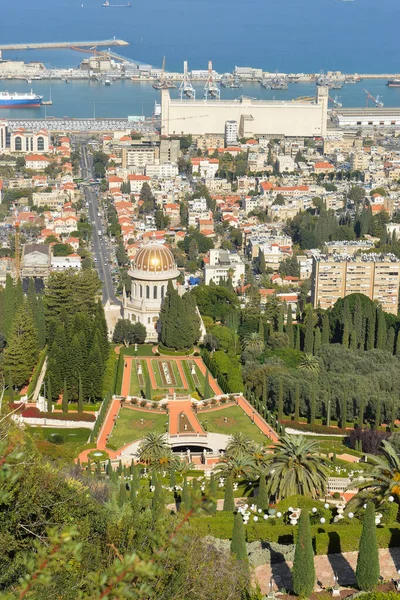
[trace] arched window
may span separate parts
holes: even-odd
[[[155,285],[153,289],[153,299],[157,299],[157,286]]]
[[[161,288],[161,299],[165,298],[164,297],[164,284]]]
[[[37,150],[40,151],[44,151],[44,138],[41,136],[39,136],[37,140]]]
[[[139,286],[140,298],[142,298],[142,285],[140,284]]]
[[[150,287],[148,284],[146,287],[146,299],[149,299],[150,297]]]
[[[22,138],[19,136],[18,135],[15,139],[15,150],[18,151],[22,151]]]

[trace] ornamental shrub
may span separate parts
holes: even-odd
[[[244,526],[242,517],[240,513],[236,513],[233,527],[231,544],[230,548],[231,552],[235,556],[237,560],[247,560],[247,552],[245,536]]]
[[[231,477],[227,477],[225,483],[224,501],[223,506],[223,511],[233,512],[235,509],[234,497],[232,479]]]
[[[378,584],[380,575],[378,546],[376,533],[375,516],[375,510],[373,502],[369,502],[365,511],[359,547],[356,571],[356,579],[359,589],[363,591],[370,591]]]
[[[293,582],[293,589],[296,594],[302,597],[308,598],[313,591],[315,582],[315,577],[314,556],[309,516],[307,511],[303,509],[300,515],[297,532],[295,553],[292,572]]]

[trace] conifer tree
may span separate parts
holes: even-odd
[[[78,413],[83,413],[84,401],[83,396],[83,392],[81,376],[79,373],[78,382]]]
[[[266,474],[262,471],[259,481],[258,494],[256,498],[256,502],[258,509],[264,510],[268,509],[269,499],[267,490],[266,479]]]
[[[376,349],[384,349],[386,344],[386,321],[384,313],[380,307],[378,307],[377,312],[377,320],[376,343]]]
[[[395,336],[395,329],[392,327],[390,327],[387,334],[386,349],[390,354],[394,354]]]
[[[380,575],[378,546],[376,534],[375,515],[375,510],[373,502],[368,502],[363,519],[363,523],[359,546],[359,550],[356,569],[356,579],[359,589],[363,591],[370,591],[378,584]]]
[[[313,351],[315,355],[319,350],[321,346],[321,331],[319,327],[316,327],[314,331],[314,346]]]
[[[265,273],[266,269],[266,265],[265,256],[263,251],[259,250],[258,267],[259,273],[261,274]]]
[[[316,412],[316,398],[315,389],[314,385],[312,385],[310,393],[309,402],[309,424],[313,425],[315,424]]]
[[[189,491],[187,482],[187,478],[185,476],[183,484],[181,503],[180,508],[181,513],[182,512],[186,512],[190,511],[191,507],[191,499]]]
[[[345,430],[347,423],[347,410],[348,406],[347,397],[346,393],[345,393],[341,401],[340,406],[340,427]]]
[[[323,313],[322,322],[322,328],[321,343],[322,345],[329,344],[330,338],[330,327],[329,316],[328,312]]]
[[[278,315],[277,326],[277,330],[279,333],[283,333],[284,329],[284,307],[282,304],[279,308]]]
[[[52,397],[52,393],[51,380],[49,376],[47,378],[47,410],[50,414],[52,412],[53,408]]]
[[[287,312],[286,322],[286,326],[285,330],[288,337],[288,346],[293,349],[294,343],[293,325],[292,322],[292,310],[290,305],[288,305]]]
[[[295,329],[295,348],[298,352],[299,351],[301,350],[301,334],[300,327],[297,325]]]
[[[396,343],[395,353],[398,357],[400,354],[400,330],[397,336]]]
[[[125,482],[121,482],[119,486],[118,499],[117,501],[120,508],[126,503],[128,498],[127,495],[126,485]]]
[[[313,354],[314,336],[314,332],[313,315],[311,310],[309,310],[307,315],[306,326],[304,345],[304,352],[308,354]]]
[[[237,560],[247,561],[247,550],[245,538],[245,533],[244,528],[243,519],[239,511],[234,518],[234,522],[230,550]]]
[[[267,377],[266,377],[263,382],[262,391],[262,398],[263,404],[267,410],[268,400],[268,381]]]
[[[364,396],[365,395],[361,394],[359,400],[358,422],[358,426],[362,429],[364,424],[365,401],[365,400]]]
[[[3,327],[2,331],[8,340],[8,336],[14,317],[16,308],[15,299],[15,290],[13,280],[11,275],[7,274],[6,277],[5,293],[5,297],[4,301],[5,311],[3,323]]]
[[[375,400],[375,427],[377,430],[381,423],[381,401],[379,397],[378,396]]]
[[[210,512],[213,514],[215,514],[217,510],[217,483],[214,475],[212,472],[210,479],[209,493],[212,501],[212,504]]]
[[[158,517],[164,512],[165,506],[165,502],[164,502],[162,486],[160,481],[157,477],[155,487],[152,498],[152,511],[154,515]]]
[[[300,391],[298,382],[296,380],[295,395],[294,418],[295,422],[299,422],[300,414]]]
[[[357,342],[357,347],[363,346],[362,332],[363,330],[363,319],[361,303],[359,296],[358,298],[357,296],[355,304],[353,318],[353,330],[354,330]]]
[[[38,357],[38,339],[31,312],[27,305],[23,305],[16,313],[8,336],[8,344],[4,352],[4,367],[6,371],[12,371],[14,385],[20,387],[26,383],[29,379]]]
[[[176,485],[176,474],[175,469],[171,469],[170,475],[170,479],[169,483],[170,487],[174,488]]]
[[[349,305],[347,298],[344,301],[343,327],[342,344],[345,348],[349,347],[350,338],[350,334],[352,329],[352,322],[350,310]]]
[[[376,324],[376,312],[373,307],[370,307],[368,313],[367,317],[366,334],[366,350],[372,350],[375,346]]]
[[[308,598],[313,591],[315,582],[315,576],[314,557],[309,516],[307,510],[303,509],[300,515],[298,526],[294,559],[292,573],[293,589],[296,594],[303,598]]]
[[[284,401],[283,386],[283,382],[281,377],[279,380],[278,394],[277,409],[277,417],[278,421],[279,421],[283,420],[284,414]]]
[[[395,423],[397,419],[398,413],[398,407],[396,395],[392,392],[391,405],[391,409],[390,414],[391,412],[390,427],[390,431],[393,432],[395,428]]]
[[[234,497],[233,488],[232,478],[231,477],[227,477],[225,481],[224,501],[223,506],[223,511],[233,512],[235,509]]]
[[[65,379],[64,380],[63,394],[62,401],[62,412],[64,413],[68,413],[68,405],[69,401],[68,396],[67,383]]]
[[[350,334],[349,348],[354,351],[357,350],[358,345],[357,344],[357,338],[356,331],[353,329]]]
[[[265,338],[264,325],[264,323],[261,317],[260,316],[258,327],[258,333],[259,333],[262,340],[266,339]]]
[[[130,491],[130,504],[132,509],[135,510],[137,506],[137,489],[132,485],[131,484]]]
[[[9,369],[8,374],[8,389],[9,395],[8,393],[9,399],[9,403],[12,404],[13,404],[14,400],[14,385],[13,380],[12,373],[11,369]]]

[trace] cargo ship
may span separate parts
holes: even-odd
[[[400,78],[393,78],[388,80],[386,85],[389,87],[400,87]]]
[[[35,95],[32,90],[30,93],[10,93],[7,91],[2,91],[0,94],[0,108],[29,108],[40,107],[43,100],[43,96]]]

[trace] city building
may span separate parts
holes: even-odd
[[[24,244],[22,250],[21,273],[22,278],[35,278],[46,279],[49,275],[51,267],[51,246],[48,244]]]
[[[240,100],[189,100],[171,99],[169,90],[161,90],[162,113],[161,130],[162,135],[217,134],[224,134],[226,121],[236,121],[238,125],[238,137],[257,137],[261,135],[282,135],[290,137],[302,137],[325,136],[327,124],[328,89],[320,85],[317,89],[317,101],[303,101],[295,102],[256,100],[242,96]]]
[[[242,285],[244,278],[245,270],[245,266],[239,255],[235,253],[231,253],[226,250],[216,249],[211,249],[208,256],[204,262],[204,281],[206,285],[210,285],[211,279],[217,286],[221,280],[226,280],[231,276],[233,286]]]
[[[313,256],[312,285],[311,293],[313,306],[325,309],[332,307],[338,299],[353,293],[361,293],[378,302],[386,312],[397,314],[398,306],[400,261],[392,254],[383,255],[371,253],[352,256],[318,255]]]
[[[334,124],[340,127],[345,128],[374,127],[383,128],[398,126],[400,125],[400,108],[388,108],[368,107],[366,108],[341,108],[334,111],[332,115],[332,120]]]
[[[51,141],[49,131],[43,130],[36,132],[30,132],[23,129],[19,129],[10,133],[10,144],[9,149],[11,152],[26,153],[48,153]],[[32,160],[32,156],[27,156],[26,160]],[[26,168],[32,168],[31,166]]]
[[[51,160],[40,154],[31,154],[26,156],[25,163],[26,169],[34,170],[38,171],[43,170],[50,165]]]
[[[176,139],[161,139],[160,143],[159,152],[159,156],[160,164],[167,163],[177,163],[180,155],[180,141]]]
[[[235,146],[238,142],[238,125],[237,121],[233,120],[225,121],[225,132],[224,139],[226,148],[230,146]]]
[[[179,272],[176,266],[174,258],[168,247],[156,241],[150,241],[139,249],[128,272],[131,279],[130,296],[126,294],[125,287],[123,293],[123,318],[142,323],[147,329],[147,341],[155,342],[158,338],[157,326],[161,307],[167,291],[168,282],[172,281],[175,287]]]

